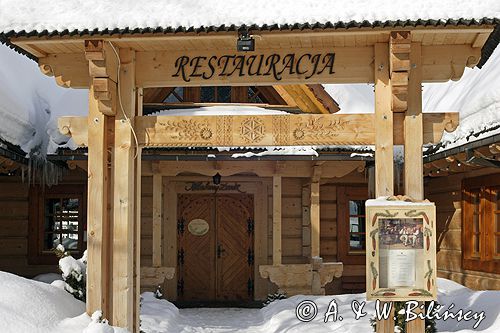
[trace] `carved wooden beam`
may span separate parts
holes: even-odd
[[[104,115],[113,116],[116,112],[116,101],[118,74],[118,58],[110,43],[102,40],[85,40],[85,57],[88,62],[88,71],[92,82],[94,94],[99,103],[99,109]]]
[[[216,146],[233,147],[250,146],[254,147],[277,146],[326,145],[373,145],[375,141],[374,114],[342,114],[320,115],[300,115],[227,116],[140,116],[135,118],[135,129],[139,143],[143,147],[212,147]],[[458,125],[458,113],[424,113],[424,143],[435,143],[439,142],[444,131],[453,131]],[[72,137],[76,144],[80,146],[87,146],[87,117],[61,117],[58,122],[61,133]],[[403,124],[404,114],[395,114],[394,121],[394,144],[403,144]]]

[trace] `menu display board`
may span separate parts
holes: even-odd
[[[367,298],[391,301],[422,300],[432,300],[436,298],[436,268],[435,221],[435,204],[426,201],[422,202],[412,202],[376,199],[378,200],[368,200],[366,204],[366,229],[368,237],[366,258],[367,268]]]

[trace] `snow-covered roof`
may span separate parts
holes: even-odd
[[[4,46],[0,45],[0,100],[0,139],[19,146],[31,156],[36,155],[45,155],[54,151],[69,139],[60,134],[57,128],[57,117],[64,115],[86,115],[88,110],[87,90],[64,89],[58,86],[53,79],[42,74],[35,63]]]
[[[49,34],[56,32],[60,34],[99,32],[106,33],[124,33],[193,31],[230,30],[243,26],[267,29],[271,27],[304,28],[302,25],[321,28],[341,28],[431,25],[461,25],[492,24],[500,15],[500,3],[496,0],[416,0],[301,0],[255,0],[251,1],[229,0],[151,0],[147,1],[125,0],[121,1],[99,0],[80,1],[76,0],[0,0],[0,32],[28,34],[38,33]]]
[[[445,132],[439,146],[439,151],[446,150],[495,135],[500,133],[500,48],[497,48],[482,69],[475,68],[473,69],[467,68],[459,81],[451,81],[439,84],[425,84],[423,94],[424,98],[423,103],[424,110],[429,110],[442,112],[447,111],[460,111],[460,122],[458,128],[452,133]]]
[[[497,47],[483,68],[466,68],[462,78],[458,81],[449,81],[445,83],[432,83],[424,84],[423,91],[423,112],[444,112],[455,111],[460,113],[460,120],[458,128],[452,133],[445,132],[439,145],[439,151],[453,148],[471,142],[495,135],[500,133],[500,48]],[[339,104],[341,108],[340,113],[374,113],[374,93],[372,84],[336,84],[334,85],[325,85],[325,89]]]

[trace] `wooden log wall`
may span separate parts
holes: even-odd
[[[13,176],[4,176],[0,178],[0,271],[3,271],[30,278],[40,274],[53,272],[58,273],[57,265],[49,264],[33,265],[28,262],[28,246],[29,230],[30,200],[29,196],[30,188],[28,183],[22,181],[21,177]],[[87,179],[86,175],[77,171],[69,174],[65,179],[65,184],[84,184]]]
[[[0,199],[0,270],[24,276],[32,277],[38,274],[55,271],[54,265],[28,265],[28,236],[29,214],[29,188],[27,184],[21,184],[21,177],[0,177],[1,184]]]
[[[487,289],[500,289],[500,272],[497,274],[465,270],[462,267],[462,251],[461,246],[462,228],[461,185],[463,179],[499,172],[498,170],[490,169],[481,169],[470,172],[433,178],[425,184],[425,198],[436,203],[437,237],[437,257],[438,277],[441,277],[453,280],[472,289],[480,290]]]
[[[1,177],[0,183],[3,190],[0,194],[0,270],[6,271],[30,278],[38,274],[50,272],[58,272],[57,265],[28,265],[28,235],[29,189],[27,184],[23,184],[20,178]],[[310,178],[295,178],[283,177],[282,220],[282,238],[283,264],[302,263],[308,263],[310,252],[310,239],[305,221],[310,216],[307,210],[310,199],[309,194]],[[320,254],[326,262],[332,262],[337,260],[337,185],[367,183],[364,174],[355,171],[345,177],[321,180],[320,193]],[[141,267],[153,267],[153,176],[142,176],[141,214]],[[268,209],[268,262],[272,262],[272,209]],[[352,276],[364,276],[364,266],[345,265],[343,273]],[[86,179],[85,173],[81,172],[65,178],[64,184],[74,182],[84,183]],[[340,281],[335,281],[327,286],[327,293],[334,294],[343,292]],[[154,290],[157,285],[149,285],[143,282],[141,286],[141,292]],[[269,182],[268,197],[268,207],[272,207],[272,182]]]

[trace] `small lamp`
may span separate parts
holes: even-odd
[[[248,31],[240,33],[240,34],[237,41],[237,51],[241,52],[241,51],[245,52],[250,51],[254,51],[255,49],[255,41],[251,35],[250,35]]]
[[[218,173],[216,173],[213,177],[213,181],[214,185],[220,185],[221,181],[221,175]]]

